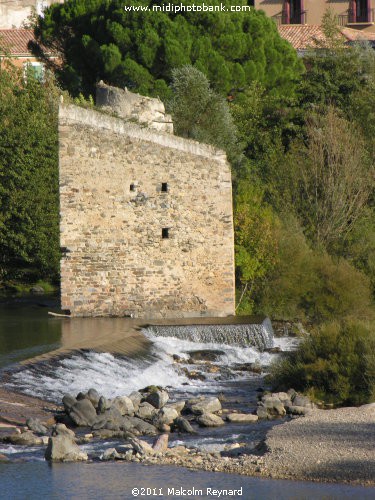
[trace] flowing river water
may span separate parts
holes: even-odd
[[[217,325],[161,325],[147,326],[136,334],[125,335],[129,321],[117,319],[71,320],[51,317],[46,313],[54,306],[53,299],[41,297],[37,300],[4,301],[0,306],[0,366],[3,384],[9,389],[58,403],[66,392],[74,394],[93,387],[108,398],[126,394],[151,384],[168,386],[173,400],[186,399],[195,395],[221,395],[224,407],[247,412],[255,410],[259,386],[265,385],[262,376],[249,370],[249,367],[267,367],[277,355],[263,349],[278,346],[284,350],[294,348],[295,338],[274,338],[269,321],[259,321],[251,327],[240,325],[227,326]],[[341,485],[269,480],[220,473],[194,472],[181,468],[165,466],[148,467],[133,463],[48,464],[43,460],[43,449],[0,445],[0,453],[12,458],[13,463],[0,463],[0,498],[12,499],[67,498],[114,498],[129,499],[137,497],[150,498],[155,496],[171,498],[218,498],[212,494],[212,490],[239,490],[235,496],[223,495],[219,498],[267,499],[338,498],[375,498],[375,489]],[[264,421],[254,425],[228,424],[220,428],[200,430],[199,434],[185,438],[171,434],[170,445],[184,444],[212,451],[224,451],[234,443],[243,443],[251,449],[263,438],[268,428],[279,423]],[[210,355],[212,363],[188,362],[192,351]],[[86,445],[86,451],[92,456],[101,454],[101,445]],[[101,349],[91,350],[89,339],[94,336]],[[106,341],[112,346],[109,352],[101,351]],[[32,364],[23,361],[38,356]],[[127,340],[121,344],[117,340],[125,336]],[[57,356],[50,357],[45,353],[56,352]],[[84,349],[69,351],[82,345]]]

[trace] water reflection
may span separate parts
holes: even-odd
[[[61,336],[61,321],[48,315],[48,304],[41,300],[41,304],[47,305],[47,308],[37,304],[8,302],[0,304],[0,367],[55,349],[60,346]]]
[[[221,499],[266,500],[270,499],[287,500],[295,499],[302,500],[336,499],[340,500],[358,498],[362,500],[373,499],[375,495],[375,488],[342,485],[260,479],[243,476],[199,471],[190,471],[185,469],[159,466],[147,467],[139,464],[111,463],[65,464],[54,464],[50,466],[44,462],[30,463],[0,465],[1,498],[22,499],[26,498],[31,500],[43,498],[54,499],[118,499],[127,500],[138,498],[198,499],[197,500],[220,498],[212,494],[212,490],[242,489],[242,495],[221,495]],[[203,492],[193,495],[183,493],[193,489]]]

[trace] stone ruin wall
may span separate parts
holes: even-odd
[[[62,258],[61,263],[61,289],[62,309],[67,310],[74,316],[130,316],[146,318],[173,317],[224,316],[234,314],[234,256],[231,173],[224,153],[206,145],[149,129],[99,112],[70,105],[61,105],[59,114],[60,205]],[[168,238],[162,238],[163,229],[168,231]]]

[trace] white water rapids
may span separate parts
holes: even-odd
[[[203,342],[190,340],[193,334],[187,330],[183,333],[188,339],[175,336],[166,336],[159,326],[158,331],[147,329],[143,332],[152,342],[151,351],[145,356],[128,358],[115,356],[109,353],[102,353],[90,351],[75,353],[67,357],[27,366],[11,374],[7,386],[12,389],[31,395],[59,402],[66,392],[75,395],[81,391],[86,391],[93,387],[109,399],[119,395],[125,395],[150,385],[172,386],[174,390],[191,393],[200,392],[219,392],[223,377],[219,377],[212,374],[206,374],[206,380],[191,380],[181,368],[181,364],[173,362],[173,354],[187,360],[191,351],[206,350],[223,352],[213,363],[220,368],[229,368],[239,364],[252,363],[267,367],[276,355],[261,351],[254,347],[242,347],[220,342]],[[272,343],[288,350],[291,346],[289,338],[277,338]],[[233,370],[229,375],[230,379],[242,379],[250,374]],[[172,334],[177,332],[167,331]],[[207,333],[202,336],[207,338]]]

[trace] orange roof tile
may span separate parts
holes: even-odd
[[[342,27],[344,28],[341,28],[341,32],[348,41],[361,41],[359,40],[375,41],[375,33],[373,32],[367,32],[360,30],[350,28],[346,27]]]
[[[28,43],[31,41],[35,41],[34,35],[32,30],[22,29],[0,29],[0,47],[12,56],[30,56],[32,55],[28,47]]]
[[[322,31],[321,26],[317,25],[279,25],[278,28],[280,36],[285,39],[297,50],[305,50],[309,48],[314,47],[314,42],[317,40],[324,40],[324,35]]]

